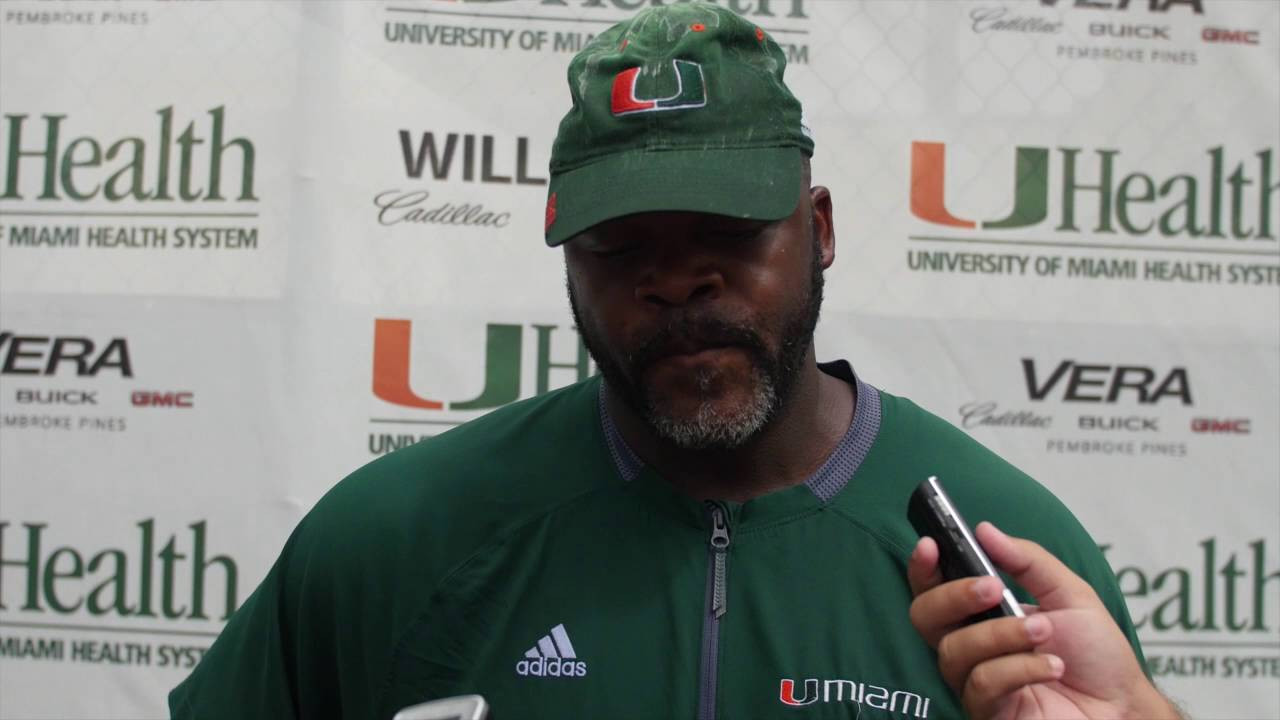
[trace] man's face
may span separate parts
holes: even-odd
[[[808,200],[803,197],[793,215],[772,224],[683,211],[635,214],[597,225],[565,245],[569,297],[583,340],[611,388],[659,436],[683,448],[732,448],[742,445],[770,422],[786,401],[808,352],[821,303],[822,270],[830,261],[830,253],[823,251]]]

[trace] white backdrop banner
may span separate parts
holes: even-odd
[[[524,0],[318,3],[13,1],[0,4],[0,720],[166,717],[165,700],[270,566],[289,531],[326,489],[360,464],[509,403],[594,373],[568,313],[560,254],[541,243],[550,144],[567,103],[565,66],[594,34],[656,0]],[[788,76],[817,139],[814,179],[833,190],[838,243],[817,343],[820,359],[847,358],[870,383],[913,398],[1036,476],[1074,509],[1113,562],[1158,684],[1197,718],[1280,718],[1280,81],[1280,3],[1269,0],[986,0],[928,1],[720,0],[773,35],[789,58]]]

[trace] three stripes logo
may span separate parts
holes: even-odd
[[[576,652],[568,636],[564,624],[558,624],[546,635],[539,639],[535,645],[525,652],[525,658],[516,663],[516,673],[521,676],[548,677],[584,677],[587,673],[586,662],[577,660]]]

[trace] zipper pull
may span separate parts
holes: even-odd
[[[716,503],[709,502],[712,524],[710,543],[714,566],[713,573],[713,593],[711,609],[714,617],[718,619],[724,615],[727,610],[726,571],[726,556],[731,541],[727,519],[727,514],[722,506]]]

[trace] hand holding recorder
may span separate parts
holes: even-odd
[[[986,521],[971,532],[955,512],[956,532],[927,531],[918,520],[918,505],[911,519],[923,536],[916,546],[908,563],[908,578],[915,597],[910,609],[912,624],[937,652],[940,672],[959,697],[971,718],[1067,720],[1081,718],[1180,718],[1179,714],[1147,679],[1124,636],[1091,587],[1038,544],[1006,535]],[[956,549],[956,537],[977,539],[977,566],[986,558],[1039,600],[1039,606],[1022,606],[1025,617],[999,611],[1009,592],[996,574],[981,572],[957,579],[944,579],[939,545],[947,546],[949,575],[971,548]],[[943,502],[930,504],[934,509],[953,508],[942,492]]]

